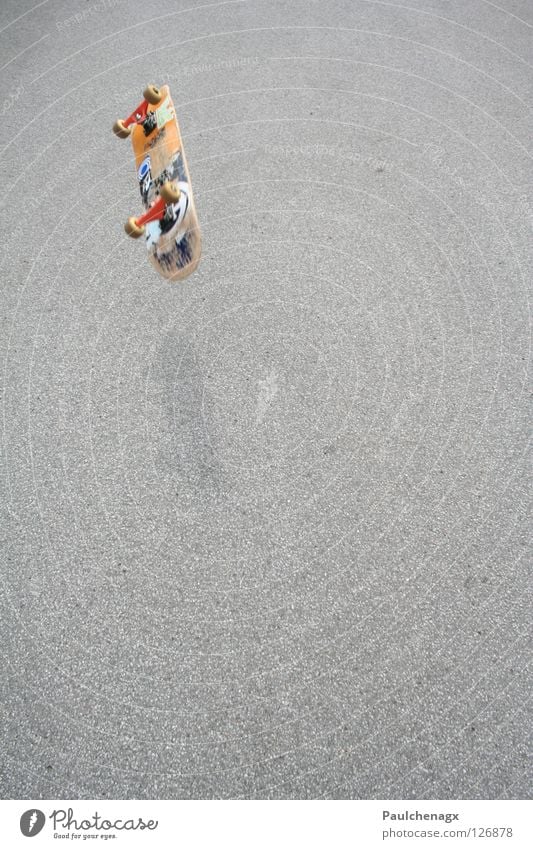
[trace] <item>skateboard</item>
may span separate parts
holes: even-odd
[[[141,198],[145,212],[137,217],[131,216],[125,224],[126,233],[134,239],[144,235],[150,261],[161,275],[172,280],[180,280],[191,274],[197,268],[201,254],[201,236],[193,196],[191,182],[173,102],[167,85],[160,86],[148,85],[143,92],[144,99],[128,118],[117,120],[113,127],[114,134],[120,138],[131,137]]]

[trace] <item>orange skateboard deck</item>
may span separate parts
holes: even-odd
[[[138,218],[129,220],[126,230],[130,235],[139,236],[144,235],[150,261],[161,275],[171,280],[180,280],[188,276],[197,268],[201,254],[201,237],[189,172],[175,111],[168,85],[159,87],[149,86],[145,90],[145,99],[128,119],[116,122],[114,132],[121,137],[131,136],[141,198],[146,213]],[[166,185],[170,184],[171,191],[166,191]]]

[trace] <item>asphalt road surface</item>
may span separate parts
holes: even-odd
[[[529,528],[528,448],[530,337],[531,44],[533,5],[525,0],[221,0],[86,0],[4,0],[0,12],[3,88],[2,117],[1,508],[1,796],[7,798],[522,798],[528,795]],[[184,137],[203,234],[204,254],[199,270],[182,284],[168,284],[149,266],[143,244],[126,238],[122,223],[141,210],[131,146],[114,138],[110,126],[137,106],[146,82],[170,84]]]

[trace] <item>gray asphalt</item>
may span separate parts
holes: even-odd
[[[529,518],[528,454],[530,341],[531,42],[533,6],[525,0],[389,0],[230,0],[226,2],[3,0],[0,13],[3,77],[2,130],[1,491],[1,794],[3,798],[520,798],[528,796]],[[123,221],[141,210],[130,144],[112,136],[111,123],[135,108],[147,81],[171,85],[189,161],[204,238],[203,260],[195,276],[175,286],[156,276],[141,244],[124,236]]]

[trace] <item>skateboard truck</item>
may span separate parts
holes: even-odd
[[[126,138],[132,133],[134,125],[141,124],[144,122],[148,114],[148,108],[150,105],[154,106],[158,104],[162,98],[162,94],[160,90],[157,86],[150,84],[143,91],[144,100],[139,105],[126,119],[118,119],[113,126],[113,132],[120,138]]]
[[[145,225],[151,221],[160,220],[165,214],[168,205],[178,203],[180,196],[180,191],[177,185],[167,180],[161,187],[159,196],[146,211],[145,213],[137,218],[132,216],[127,221],[125,225],[125,230],[128,235],[134,238],[139,238],[145,231]]]

